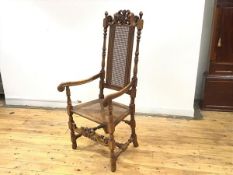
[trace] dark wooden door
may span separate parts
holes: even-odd
[[[217,0],[217,1],[214,13],[213,26],[213,30],[210,62],[209,71],[207,74],[206,79],[204,95],[203,104],[203,109],[212,110],[233,111],[233,0]]]
[[[233,63],[233,7],[221,7],[223,8],[219,8],[220,12],[220,18],[219,22],[220,22],[218,41],[217,46],[216,57],[216,61],[219,62]]]

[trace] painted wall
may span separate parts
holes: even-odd
[[[210,60],[210,47],[211,41],[212,27],[212,23],[213,13],[215,1],[213,0],[206,0],[205,4],[203,22],[202,34],[201,38],[200,53],[198,67],[197,79],[195,95],[195,99],[199,100],[202,99],[203,94],[204,82],[204,76],[203,78],[204,72],[208,71],[208,68]]]
[[[152,2],[136,0],[132,3],[132,0],[97,0],[93,1],[89,0],[49,0],[45,1],[41,0],[0,0],[0,68],[2,75],[7,104],[12,105],[25,105],[59,107],[64,106],[65,94],[57,92],[56,87],[60,82],[69,80],[69,81],[82,79],[97,73],[100,69],[102,42],[102,19],[106,10],[111,14],[120,9],[130,9],[135,13],[143,10],[145,23],[142,35],[139,68],[139,73],[138,93],[136,102],[137,108],[137,112],[150,113],[158,113],[174,115],[193,116],[193,106],[202,27],[204,4],[204,0],[188,0],[164,1],[156,0]],[[76,88],[72,88],[73,92],[73,100],[78,100],[85,101],[98,96],[98,83],[94,82],[90,86],[86,85]],[[128,103],[128,96],[120,99],[121,102]]]

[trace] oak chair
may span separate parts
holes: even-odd
[[[61,83],[57,89],[61,92],[66,89],[67,101],[67,111],[69,118],[68,126],[69,126],[73,150],[77,148],[76,140],[81,136],[87,137],[105,146],[109,146],[110,152],[111,171],[116,171],[116,160],[121,153],[127,149],[128,145],[132,142],[134,147],[138,147],[137,137],[135,131],[135,103],[137,80],[137,75],[140,37],[143,26],[142,12],[137,16],[132,13],[128,10],[119,10],[112,18],[106,11],[103,21],[103,26],[104,30],[103,37],[103,44],[102,57],[101,72],[87,79],[79,81]],[[98,99],[85,103],[76,106],[72,106],[70,88],[70,86],[75,86],[84,84],[92,81],[100,77],[99,86],[100,91]],[[122,121],[131,126],[131,135],[126,143],[119,143],[115,141],[114,136],[115,127]],[[81,127],[77,127],[73,118],[73,113],[100,124],[98,126],[93,128]],[[129,106],[123,105],[112,100],[124,94],[128,94],[130,97],[130,102]],[[137,28],[137,34],[135,48],[134,67],[132,72],[133,74],[131,77],[131,66],[132,54],[134,43],[134,38],[135,28]],[[104,88],[116,90],[117,92],[104,96]],[[106,41],[108,29],[109,29],[109,35],[108,48],[107,61],[105,61],[106,53]],[[104,129],[105,133],[109,135],[109,137],[103,136],[94,131],[101,128]],[[130,120],[124,120],[130,114]]]

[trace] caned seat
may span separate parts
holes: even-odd
[[[101,99],[98,99],[91,101],[77,105],[73,107],[72,112],[83,117],[100,124],[107,125],[107,124],[109,121],[109,115],[108,108],[104,107],[103,104],[103,100]],[[116,125],[122,120],[130,114],[129,111],[129,107],[125,105],[116,102],[112,102],[113,112],[112,110],[113,123]]]
[[[62,92],[62,91],[66,90],[67,100],[67,111],[69,118],[68,126],[69,126],[72,145],[73,150],[77,148],[77,139],[82,136],[86,137],[103,145],[109,147],[110,151],[110,155],[111,171],[116,171],[116,161],[120,154],[126,150],[130,143],[133,143],[134,147],[138,147],[137,137],[135,129],[136,125],[135,118],[135,101],[137,89],[136,89],[138,80],[137,76],[139,53],[139,46],[143,25],[142,12],[140,12],[138,17],[128,10],[120,10],[111,17],[106,11],[103,23],[103,41],[102,54],[101,69],[99,73],[87,79],[79,81],[61,83],[58,87],[58,91]],[[84,84],[95,80],[99,78],[99,98],[76,106],[72,106],[70,87]],[[131,127],[130,137],[126,143],[120,143],[114,140],[114,132],[117,124],[122,121]],[[73,117],[74,114],[85,118],[99,124],[98,126],[90,128],[84,127],[78,127]],[[124,94],[129,95],[129,105],[123,105],[112,100]],[[117,91],[104,97],[104,88],[112,89]],[[95,131],[102,128],[107,135],[109,136],[101,135]],[[135,50],[134,61],[132,61],[132,53],[135,46]],[[130,115],[130,120],[124,120],[127,115]],[[137,29],[137,35],[135,38],[135,29]],[[107,37],[107,34],[109,34],[108,42],[106,41]],[[132,64],[134,65],[132,72],[131,70]],[[133,43],[136,37],[136,44]],[[108,44],[108,48],[106,48],[107,42]]]

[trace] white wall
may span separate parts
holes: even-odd
[[[158,113],[174,115],[193,116],[193,105],[199,53],[204,5],[204,0],[178,0],[163,1],[157,0],[153,1],[127,0],[84,0],[0,0],[0,68],[2,75],[7,104],[22,105],[47,106],[58,107],[64,105],[65,98],[65,94],[57,92],[56,87],[61,81],[82,79],[99,72],[101,59],[102,37],[102,19],[106,10],[111,14],[120,9],[129,9],[137,14],[141,10],[143,10],[145,23],[141,41],[140,53],[138,94],[136,102],[138,112],[151,113]],[[98,95],[97,86],[97,82],[90,86],[86,86],[76,88],[73,94],[75,99],[84,101]],[[121,101],[126,102],[125,97]]]
[[[197,79],[195,95],[195,99],[199,100],[202,99],[204,84],[204,72],[208,71],[209,61],[210,63],[210,46],[211,42],[212,26],[212,22],[213,12],[214,8],[215,0],[206,0],[205,4],[203,22],[202,34],[201,38],[200,53],[198,67]]]

